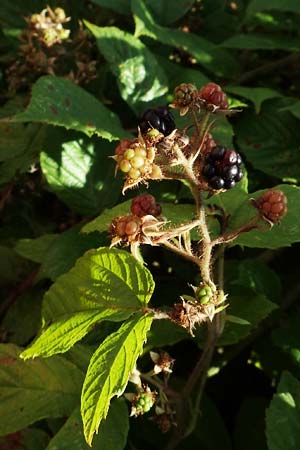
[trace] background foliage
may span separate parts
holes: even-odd
[[[226,250],[225,285],[230,298],[229,314],[244,319],[239,323],[227,322],[211,368],[202,407],[195,430],[178,448],[242,450],[295,450],[300,448],[299,409],[299,295],[300,189],[300,100],[299,96],[300,6],[298,1],[235,0],[176,0],[144,0],[42,1],[2,0],[0,11],[1,78],[0,83],[0,182],[1,188],[0,269],[0,449],[33,450],[87,449],[79,411],[81,390],[85,438],[90,442],[113,396],[124,392],[128,377],[147,340],[139,365],[147,371],[150,363],[148,350],[165,348],[175,358],[174,383],[181,386],[201,353],[203,334],[200,328],[193,341],[184,330],[166,321],[155,321],[151,328],[152,316],[139,313],[150,301],[153,306],[171,306],[182,293],[191,294],[187,283],[198,284],[198,275],[192,266],[160,248],[143,247],[147,268],[142,268],[128,253],[119,250],[109,251],[108,225],[113,217],[127,212],[133,192],[121,197],[121,177],[114,177],[114,164],[110,158],[118,140],[135,134],[139,114],[148,107],[171,103],[173,88],[181,82],[194,83],[199,87],[209,81],[221,83],[232,104],[243,111],[222,121],[212,134],[219,143],[236,148],[243,155],[248,181],[208,201],[223,207],[230,216],[230,227],[235,228],[251,216],[248,199],[257,197],[266,188],[278,186],[288,197],[288,213],[280,225],[267,232],[256,230],[241,236]],[[11,90],[9,66],[20,57],[20,36],[26,25],[25,18],[47,6],[64,8],[71,21],[66,24],[72,41],[80,25],[90,34],[91,59],[96,62],[95,76],[80,84],[66,76],[74,70],[66,60],[58,72],[31,72],[19,89]],[[93,441],[94,450],[136,450],[161,449],[167,439],[146,415],[129,421],[128,403],[122,398],[113,398],[108,414]],[[178,182],[150,183],[149,190],[162,204],[164,214],[170,221],[181,223],[193,217],[192,199],[186,187]],[[184,125],[184,119],[175,114],[178,127]],[[217,233],[216,225],[211,223],[211,231]]]

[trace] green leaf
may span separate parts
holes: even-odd
[[[19,357],[20,349],[12,344],[0,344],[0,361],[1,365],[0,380],[0,413],[1,417],[0,426],[0,434],[3,435],[14,432],[26,427],[36,421],[48,417],[62,417],[71,413],[78,404],[83,375],[73,364],[60,357],[54,357],[48,360],[23,361]]]
[[[241,325],[251,325],[249,321],[233,315],[227,314],[226,316],[226,320],[229,322],[235,323]]]
[[[2,138],[4,152],[2,152],[2,160],[4,160],[0,166],[0,185],[9,181],[17,174],[21,174],[27,171],[38,161],[40,152],[46,136],[46,126],[42,125],[28,125],[24,126],[18,123],[6,123],[0,124],[0,126],[9,131],[10,135],[7,135],[8,132],[3,132],[3,136],[7,136]],[[7,121],[7,118],[2,120]]]
[[[163,25],[167,25],[176,21],[186,14],[187,12],[192,6],[195,2],[195,0],[176,0],[176,7],[174,7],[174,0],[146,0],[145,3],[155,18],[159,23]]]
[[[102,7],[108,8],[118,13],[125,14],[127,14],[126,15],[130,13],[130,0],[113,0],[115,1],[107,0],[92,0],[93,3]]]
[[[295,101],[297,102],[294,102],[290,105],[287,106],[280,109],[280,111],[288,111],[292,114],[298,119],[300,119],[300,101]]]
[[[174,323],[169,320],[155,320],[148,334],[147,343],[145,347],[145,351],[148,351],[153,348],[161,348],[165,346],[169,346],[186,339],[190,339],[190,335],[187,330],[180,326]]]
[[[235,450],[267,450],[267,447],[265,435],[265,411],[269,401],[263,397],[246,397],[243,401],[236,417],[234,435]]]
[[[254,50],[252,49],[277,50],[283,50],[291,52],[295,51],[296,52],[300,51],[300,38],[292,38],[284,36],[277,36],[273,35],[248,33],[249,34],[237,34],[229,38],[222,43],[222,47],[228,48],[247,49]]]
[[[168,83],[170,91],[173,91],[175,87],[183,82],[195,84],[199,88],[206,84],[210,81],[208,77],[199,70],[198,70],[183,66],[178,63],[172,62],[168,59],[163,57],[160,55],[156,55],[156,58],[163,69],[168,79]],[[176,114],[176,109],[171,112]],[[176,122],[177,125],[177,119]]]
[[[13,249],[4,245],[0,245],[0,284],[10,283],[19,279],[20,275],[20,259]]]
[[[112,401],[108,414],[107,419],[101,423],[98,434],[94,437],[92,449],[94,450],[123,450],[126,444],[127,437],[129,426],[128,409],[124,400],[122,399]],[[79,408],[76,409],[63,426],[50,442],[46,449],[47,450],[87,450],[90,448],[85,441],[82,429],[82,421]]]
[[[223,419],[215,403],[204,394],[201,404],[201,412],[199,413],[194,432],[190,436],[183,440],[179,450],[189,450],[193,449],[210,450],[222,449],[223,450],[232,450],[232,446],[230,436]],[[195,415],[198,412],[194,412]]]
[[[52,76],[42,76],[34,85],[32,89],[32,96],[29,105],[25,111],[15,115],[11,120],[14,122],[39,122],[63,127],[83,132],[88,136],[95,134],[110,141],[119,139],[125,137],[126,133],[123,129],[117,116],[102,104],[93,96],[83,89],[66,79]]]
[[[108,229],[113,219],[118,216],[129,214],[130,210],[131,200],[128,200],[122,203],[121,203],[110,209],[105,210],[105,211],[93,220],[85,225],[83,227],[81,231],[84,233],[90,233],[96,231],[102,232],[110,230]]]
[[[232,93],[251,101],[254,105],[256,114],[259,114],[261,107],[262,103],[266,100],[276,97],[280,97],[281,95],[280,93],[272,89],[268,88],[255,87],[255,88],[251,87],[237,86],[226,86],[226,92]]]
[[[41,273],[54,281],[61,275],[69,271],[74,265],[77,259],[84,254],[87,250],[104,245],[104,238],[98,233],[93,233],[87,236],[79,232],[81,225],[77,225],[60,234],[50,247],[45,252],[41,267]]]
[[[41,318],[42,296],[43,295],[42,291],[37,288],[30,290],[17,298],[17,300],[11,305],[1,323],[1,328],[4,334],[9,338],[9,342],[19,345],[27,345],[36,335],[40,327]]]
[[[212,129],[211,133],[213,137],[219,145],[220,144],[229,147],[233,147],[233,143],[234,131],[232,126],[226,117],[221,117],[217,119],[217,121],[216,126]]]
[[[122,325],[118,331],[108,336],[95,352],[90,363],[83,386],[82,395],[81,411],[84,425],[84,433],[87,443],[91,445],[94,433],[98,431],[99,426],[102,420],[106,417],[111,399],[116,395],[119,396],[123,393],[127,385],[129,376],[133,370],[137,359],[141,353],[146,337],[147,333],[151,326],[152,318],[150,315],[141,315],[137,314],[133,319],[129,320]]]
[[[265,102],[258,117],[254,111],[249,110],[245,111],[236,126],[235,131],[237,135],[237,143],[240,148],[254,167],[268,174],[282,179],[293,178],[299,181],[300,167],[299,153],[300,139],[300,122],[287,111],[282,110],[286,105],[288,99],[277,99],[277,100]]]
[[[36,428],[28,428],[16,432],[0,438],[0,449],[5,450],[5,449],[14,450],[40,450],[45,448],[49,440],[49,435],[44,431],[40,429]]]
[[[285,11],[292,12],[300,14],[300,5],[298,0],[271,0],[273,1],[267,0],[252,0],[249,4],[246,12],[247,16],[253,15],[260,11],[267,10],[272,10]]]
[[[292,359],[299,367],[300,363],[300,332],[299,325],[300,315],[298,311],[294,312],[294,314],[289,317],[281,322],[280,326],[272,332],[272,341],[292,358]]]
[[[279,303],[281,296],[281,284],[279,276],[272,269],[256,258],[254,259],[246,259],[239,261],[236,268],[237,272],[236,277],[232,283],[233,286],[242,286],[251,289],[259,294],[263,294],[272,301]]]
[[[122,98],[135,110],[139,111],[143,109],[147,103],[164,95],[168,89],[165,75],[155,58],[143,43],[135,37],[115,27],[98,27],[90,23],[84,22],[95,37],[99,49],[109,63],[111,70],[116,77]]]
[[[249,323],[249,325],[230,321],[226,321],[224,331],[218,342],[218,345],[231,345],[243,339],[249,335],[253,328],[254,328],[275,309],[277,308],[277,305],[268,300],[264,295],[254,293],[249,290],[245,290],[239,287],[239,294],[235,293],[229,296],[229,305],[226,311],[229,315],[237,317]]]
[[[44,259],[45,255],[50,248],[58,237],[58,234],[46,234],[42,236],[34,239],[20,239],[17,243],[15,247],[15,252],[21,256],[37,263],[41,263]]]
[[[0,161],[6,161],[34,151],[39,152],[39,147],[40,143],[39,134],[40,125],[32,124],[6,123],[0,123]],[[0,119],[4,118],[17,112],[22,108],[22,101],[17,97],[15,99],[6,103],[4,107],[0,109]]]
[[[147,305],[154,289],[154,283],[151,273],[139,263],[127,252],[120,250],[104,248],[96,250],[91,250],[78,260],[74,268],[67,273],[58,278],[45,295],[43,306],[43,328],[42,333],[32,345],[21,354],[24,359],[40,356],[50,356],[56,353],[66,352],[78,341],[86,335],[95,323],[105,320],[116,322],[125,320],[135,312],[140,310]]]
[[[275,248],[287,246],[300,241],[299,205],[300,205],[300,188],[292,185],[281,185],[273,187],[284,192],[288,200],[288,212],[282,219],[279,224],[275,224],[272,228],[268,228],[266,223],[264,229],[257,230],[253,230],[249,232],[240,234],[237,239],[233,242],[234,245],[238,244],[239,245],[250,247],[275,249]],[[235,229],[244,224],[248,223],[250,219],[256,215],[256,209],[249,203],[250,198],[258,198],[264,191],[261,190],[249,195],[239,206],[233,213],[230,222],[230,229]],[[262,221],[262,226],[264,226]]]
[[[268,446],[268,450],[298,450],[300,446],[300,382],[288,372],[283,372],[276,392],[266,413],[266,431]]]
[[[112,206],[117,201],[121,188],[121,179],[114,176],[115,165],[109,158],[114,152],[115,144],[106,141],[98,138],[88,138],[78,133],[71,133],[66,135],[65,130],[61,129],[52,130],[44,146],[40,159],[42,170],[50,187],[58,196],[65,203],[74,210],[84,215],[93,215],[99,212],[99,210]]]
[[[25,28],[24,17],[31,14],[47,6],[47,2],[44,0],[29,0],[25,2],[21,0],[16,1],[12,2],[9,0],[1,0],[0,18],[1,22],[7,27],[12,28]]]
[[[132,8],[136,27],[135,36],[140,36],[144,35],[170,46],[181,49],[191,54],[196,59],[198,63],[214,73],[215,76],[222,76],[226,75],[231,76],[237,69],[237,62],[228,52],[200,36],[192,33],[186,33],[180,30],[159,26],[154,20],[146,6],[142,0],[132,0]]]

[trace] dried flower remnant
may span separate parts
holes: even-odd
[[[27,25],[20,37],[19,55],[17,59],[10,64],[6,71],[6,77],[8,84],[8,90],[11,95],[20,90],[29,88],[41,75],[47,75],[47,74],[66,77],[78,84],[83,84],[91,80],[96,77],[96,61],[94,58],[94,52],[95,46],[90,39],[88,35],[83,29],[82,24],[79,24],[79,29],[71,39],[71,31],[64,26],[72,19],[67,16],[62,8],[58,8],[52,9],[48,6],[38,14],[37,13],[25,18]]]
[[[168,374],[172,373],[172,368],[174,364],[175,360],[166,352],[164,351],[159,353],[151,351],[150,352],[150,356],[152,360],[155,364],[154,369],[154,374],[157,374],[162,372]]]

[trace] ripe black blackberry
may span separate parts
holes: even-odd
[[[142,134],[146,133],[149,129],[154,128],[158,130],[165,136],[169,135],[176,127],[175,124],[174,119],[167,107],[163,106],[158,106],[158,107],[146,110],[142,115],[139,120],[139,126],[141,130]]]
[[[228,190],[234,187],[236,183],[242,179],[243,173],[241,168],[242,160],[240,155],[234,151],[221,146],[215,146],[210,153],[206,155],[205,162],[202,173],[211,188],[217,190],[224,189]]]

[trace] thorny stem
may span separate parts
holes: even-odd
[[[197,138],[194,144],[194,153],[197,153],[201,145],[206,134],[206,131],[208,127],[208,121],[210,116],[210,112],[205,112],[200,122],[199,122],[197,117],[197,113],[193,109],[193,117],[195,125],[197,131],[198,139]]]
[[[203,282],[215,286],[211,278],[211,269],[210,271],[211,263],[212,249],[211,240],[206,220],[206,213],[205,208],[202,201],[202,195],[196,186],[191,189],[195,200],[196,206],[196,211],[197,217],[199,221],[199,231],[202,238],[201,245],[202,249],[201,256],[199,262],[200,269],[201,275]]]

